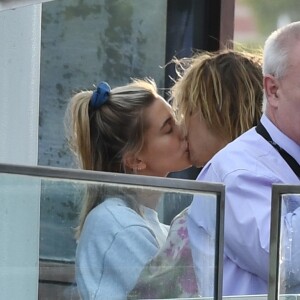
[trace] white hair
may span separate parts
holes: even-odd
[[[277,78],[284,76],[289,66],[288,60],[289,56],[289,52],[294,45],[294,41],[300,41],[300,21],[289,24],[273,32],[267,39],[265,43],[264,49],[263,60],[263,75],[269,74],[274,76]]]

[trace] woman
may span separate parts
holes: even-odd
[[[184,123],[188,128],[190,159],[194,165],[202,166],[225,145],[259,122],[262,113],[263,87],[261,63],[261,56],[227,49],[212,53],[203,52],[190,59],[175,61],[177,67],[182,71],[180,79],[176,82],[172,89],[173,105],[180,122]],[[204,280],[195,275],[187,227],[187,208],[173,219],[167,240],[156,256],[145,268],[141,274],[135,289],[129,294],[129,299],[155,298],[200,297],[204,288],[200,286]],[[208,257],[202,257],[204,261]]]
[[[67,115],[70,145],[78,160],[80,167],[87,170],[103,171],[156,176],[166,176],[169,172],[186,168],[190,165],[187,143],[175,122],[171,107],[163,98],[158,95],[155,83],[149,80],[136,80],[128,85],[111,89],[107,83],[101,82],[94,91],[83,91],[75,95],[71,100]],[[110,187],[95,188],[91,186],[88,190],[81,214],[77,237],[79,238],[76,253],[76,276],[79,293],[83,299],[124,299],[129,291],[133,288],[138,277],[145,264],[153,257],[166,239],[168,228],[159,222],[155,208],[159,199],[159,195],[145,196],[129,189],[114,190]]]

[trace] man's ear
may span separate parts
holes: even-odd
[[[269,74],[265,75],[263,81],[265,94],[268,102],[271,106],[276,107],[278,106],[278,94],[279,84],[278,79],[271,75],[267,75]]]
[[[123,159],[124,159],[125,166],[130,169],[134,171],[140,171],[145,169],[146,168],[146,164],[134,154],[130,153],[126,153],[128,154],[125,154]]]

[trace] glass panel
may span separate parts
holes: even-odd
[[[81,290],[85,292],[84,278],[88,278],[92,272],[96,276],[112,269],[108,267],[102,269],[103,258],[97,251],[107,243],[111,243],[111,256],[120,261],[114,277],[114,292],[117,296],[120,278],[129,280],[131,288],[137,283],[136,287],[130,295],[131,299],[150,298],[159,298],[164,299],[197,297],[198,285],[207,282],[213,290],[217,290],[219,271],[218,250],[224,246],[217,243],[222,240],[220,227],[223,219],[220,209],[224,193],[223,186],[215,184],[206,184],[193,181],[96,172],[81,172],[77,170],[55,169],[50,178],[45,175],[51,168],[32,167],[28,172],[25,166],[21,174],[2,174],[0,164],[0,194],[6,193],[7,198],[30,204],[33,199],[33,190],[36,197],[42,197],[41,206],[39,258],[40,262],[39,285],[39,299],[79,299],[75,282],[74,273],[76,243],[74,234],[78,223],[78,216],[87,194],[87,191],[97,199],[106,199],[103,203],[96,206],[91,213],[81,235],[77,257],[84,257],[80,260],[79,285]],[[201,237],[203,243],[209,245],[211,259],[201,258],[203,262],[200,277],[210,274],[209,281],[203,277],[198,281],[194,270],[187,229],[187,209],[174,218],[170,232],[166,220],[171,214],[166,214],[166,210],[174,211],[178,199],[187,206],[195,196],[208,208],[205,215],[211,220],[213,236],[208,236],[204,233]],[[142,216],[126,206],[136,203],[155,208],[158,218],[157,220],[153,210],[140,205]],[[122,231],[133,226],[133,231],[122,240]],[[1,197],[2,214],[6,210],[5,203]],[[1,234],[9,234],[8,229],[0,230]],[[147,265],[147,261],[154,256],[156,257]],[[140,266],[136,262],[137,256],[141,261]],[[194,257],[201,257],[198,253],[193,253]],[[38,235],[37,231],[32,232],[32,236]],[[111,229],[115,231],[115,235],[111,236]],[[18,210],[18,202],[14,207]],[[120,235],[120,241],[115,237]],[[167,198],[167,205],[163,205]],[[134,261],[130,260],[133,255]],[[89,249],[96,246],[94,250]]]
[[[40,185],[41,178],[30,178],[22,176],[16,177],[0,173],[0,299],[36,299],[37,293],[38,267],[39,219]]]
[[[282,204],[281,217],[281,232],[280,255],[280,268],[279,272],[280,276],[279,285],[279,294],[287,294],[300,293],[300,185],[298,194],[283,194],[281,197]]]
[[[164,80],[165,51],[167,7],[167,0],[128,0],[124,1],[116,0],[87,0],[83,1],[65,0],[49,2],[42,5],[41,60],[39,140],[39,165],[43,165],[63,167],[73,167],[73,158],[68,149],[65,137],[63,121],[67,103],[71,97],[80,90],[93,89],[96,84],[103,80],[108,82],[112,88],[129,83],[131,78],[137,78],[152,77],[156,82],[163,96]]]
[[[63,259],[66,261],[74,261],[76,244],[74,237],[75,229],[77,225],[78,214],[80,206],[80,201],[83,197],[84,194],[85,184],[56,180],[43,180],[42,179],[41,197],[42,195],[41,207],[40,242],[40,257],[48,259]]]
[[[270,284],[269,299],[275,298],[279,295],[284,296],[290,295],[290,297],[300,297],[300,186],[290,185],[275,185],[273,188],[272,203],[271,226],[270,255]]]

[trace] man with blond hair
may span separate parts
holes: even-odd
[[[272,33],[265,42],[263,58],[263,75],[265,110],[258,126],[249,130],[222,149],[207,163],[196,180],[210,182],[219,182],[225,184],[225,206],[223,295],[240,295],[263,294],[268,293],[270,232],[271,194],[273,183],[299,184],[300,142],[300,22],[295,22],[279,29]],[[198,259],[203,247],[198,237],[201,230],[208,230],[207,221],[203,216],[203,208],[200,201],[194,199],[189,210],[188,230],[191,243],[194,261],[199,278],[203,277]],[[295,237],[299,232],[299,203],[295,204],[293,211],[287,211],[284,231]],[[300,267],[289,271],[290,278],[299,279]],[[195,130],[190,122],[188,132]],[[189,139],[190,145],[194,141]]]

